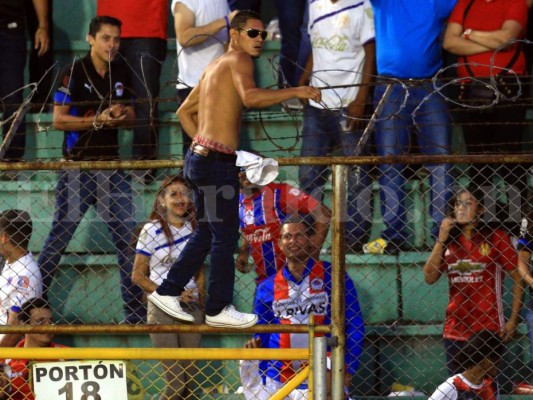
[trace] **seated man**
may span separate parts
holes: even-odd
[[[0,399],[21,400],[33,400],[34,396],[32,392],[30,378],[29,360],[7,359],[4,365],[4,374],[1,375],[0,382]],[[48,303],[43,298],[34,298],[22,304],[18,317],[20,324],[37,325],[48,325],[52,323],[52,312]],[[26,334],[23,340],[18,343],[16,347],[23,347],[27,348],[38,347],[65,347],[52,342],[53,334],[47,334],[35,333],[33,334]]]
[[[314,246],[313,255],[318,256],[328,233],[331,214],[330,210],[312,197],[306,193],[285,183],[277,183],[273,182],[265,186],[259,186],[251,183],[248,179],[245,172],[240,172],[239,177],[241,190],[239,202],[239,215],[242,234],[241,245],[236,265],[240,272],[247,272],[247,265],[250,252],[255,265],[256,279],[257,284],[276,273],[285,263],[285,257],[279,246],[280,228],[284,221],[295,215],[308,215],[312,217],[314,234],[310,239]]]
[[[285,266],[274,275],[268,278],[258,286],[254,304],[254,312],[258,315],[260,324],[308,324],[310,315],[314,315],[315,323],[328,325],[331,319],[331,263],[314,259],[309,255],[312,249],[311,236],[308,226],[300,219],[292,219],[283,223],[280,233],[279,245],[287,260]],[[364,331],[363,320],[357,297],[356,287],[350,277],[346,275],[345,303],[346,307],[346,352],[345,357],[347,370],[346,383],[357,370],[362,350]],[[253,395],[258,399],[267,399],[289,380],[305,365],[306,361],[268,360],[260,367],[265,374],[265,384],[255,385]],[[309,339],[308,334],[297,334],[279,333],[271,334],[265,333],[256,335],[252,347],[275,348],[307,348]],[[306,399],[307,381],[297,388],[292,399]]]

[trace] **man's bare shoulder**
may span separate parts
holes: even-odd
[[[252,59],[249,54],[243,51],[239,51],[235,50],[236,51],[231,51],[224,54],[222,57],[225,57],[226,61],[227,62],[232,64],[235,63],[251,62],[253,60]]]

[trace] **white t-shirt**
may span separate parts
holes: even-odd
[[[311,39],[313,59],[313,74],[310,85],[319,87],[357,84],[361,82],[363,65],[365,57],[363,45],[375,38],[374,22],[371,4],[368,0],[340,0],[333,4],[330,0],[315,0],[309,6],[309,20],[308,31]],[[337,109],[345,107],[355,99],[358,88],[353,86],[348,88],[339,88],[322,90],[322,101],[329,109]],[[320,109],[325,107],[311,100],[309,104]]]
[[[178,83],[176,88],[180,89],[184,89],[188,87],[193,87],[197,85],[206,66],[212,61],[224,53],[224,47],[223,43],[228,41],[228,33],[225,27],[216,33],[217,34],[201,43],[184,49],[177,40]],[[195,26],[203,26],[213,21],[228,15],[230,11],[226,0],[173,0],[171,6],[172,13],[174,13],[174,8],[177,3],[181,3],[189,9],[195,16]]]
[[[150,279],[157,284],[160,285],[167,275],[170,268],[178,258],[192,233],[192,229],[191,225],[188,221],[183,227],[179,228],[170,225],[171,232],[173,237],[172,243],[169,242],[159,222],[154,221],[145,224],[140,234],[136,247],[136,252],[149,257]],[[187,285],[185,289],[196,289],[197,285],[193,278]]]
[[[30,299],[42,296],[43,286],[41,272],[31,253],[28,253],[11,264],[6,262],[0,276],[0,325],[6,325],[9,310],[14,306],[19,307],[25,302]]]

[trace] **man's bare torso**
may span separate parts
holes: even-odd
[[[243,103],[235,87],[233,79],[231,66],[237,61],[236,51],[229,51],[218,59],[211,63],[206,69],[199,83],[198,128],[197,134],[205,137],[227,146],[233,149],[238,149]]]

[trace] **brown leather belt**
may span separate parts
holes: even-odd
[[[235,154],[228,154],[215,151],[208,148],[200,144],[192,143],[190,149],[191,152],[211,160],[217,160],[230,161],[235,162],[237,157]]]

